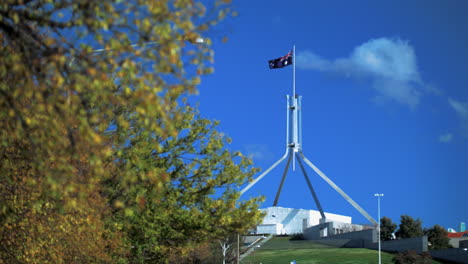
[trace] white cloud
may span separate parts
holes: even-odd
[[[444,134],[440,136],[439,137],[439,141],[443,143],[448,143],[452,141],[453,139],[453,135],[451,133],[447,133],[445,134]]]
[[[423,86],[417,66],[416,56],[413,48],[405,41],[398,39],[379,38],[373,39],[356,47],[348,57],[331,60],[325,59],[310,51],[305,51],[297,54],[296,59],[296,64],[298,68],[322,71],[335,73],[356,78],[363,78],[371,82],[373,87],[379,95],[375,96],[380,100],[384,99],[393,101],[407,105],[413,108],[419,104],[423,89]]]
[[[259,161],[270,160],[273,156],[267,145],[263,144],[246,144],[248,145],[244,145],[244,147],[246,151],[246,156],[257,161]]]
[[[468,102],[463,102],[457,101],[451,98],[448,99],[449,104],[457,113],[462,119],[468,119]]]
[[[295,58],[296,60],[296,65],[298,68],[315,70],[326,71],[331,71],[333,68],[332,62],[326,60],[315,54],[311,52],[306,50],[297,54]]]
[[[451,107],[453,108],[460,118],[461,120],[461,124],[463,131],[463,132],[467,137],[468,135],[468,102],[463,102],[452,99],[453,98],[448,98],[448,102]]]

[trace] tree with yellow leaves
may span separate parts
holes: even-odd
[[[243,231],[258,220],[257,199],[239,203],[235,187],[250,178],[253,173],[249,160],[225,149],[226,139],[217,132],[211,121],[200,118],[194,109],[180,104],[182,98],[195,91],[202,75],[211,72],[212,51],[209,38],[204,46],[193,44],[213,25],[232,12],[226,1],[218,1],[210,7],[211,13],[199,2],[191,0],[141,0],[130,1],[108,0],[7,0],[0,3],[0,215],[0,263],[166,263],[171,254],[184,254],[184,250],[233,231]]]

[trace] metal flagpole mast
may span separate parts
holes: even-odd
[[[321,177],[326,182],[348,202],[358,211],[372,223],[377,225],[377,221],[374,219],[329,178],[321,171],[309,160],[305,156],[302,151],[302,108],[301,97],[296,95],[295,82],[295,52],[295,45],[293,45],[292,53],[293,75],[293,90],[292,99],[286,94],[287,104],[287,111],[286,122],[287,126],[286,133],[286,137],[287,141],[286,150],[283,156],[259,176],[256,178],[240,191],[241,196],[283,161],[287,158],[288,159],[273,206],[276,206],[282,189],[285,178],[287,174],[291,159],[293,159],[293,172],[295,169],[295,159],[297,155],[299,165],[301,168],[308,186],[321,215],[322,219],[326,217],[318,198],[308,177],[301,159]],[[270,68],[282,68],[289,65],[289,60],[290,56],[288,52],[288,55],[269,61],[270,65]]]
[[[296,65],[295,56],[295,45],[293,45],[293,98],[295,98],[295,93],[296,95],[295,90],[295,63]]]
[[[296,98],[295,79],[295,45],[293,45],[292,57],[293,65],[293,93],[292,97],[293,101],[293,125],[292,123],[293,132],[292,130],[293,136],[293,144],[296,144],[297,142],[297,102]],[[295,171],[295,157],[294,153],[290,153],[293,155],[293,171]],[[294,149],[291,150],[293,151],[295,150],[297,146],[294,146]]]

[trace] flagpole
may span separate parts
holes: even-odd
[[[293,59],[293,110],[293,143],[296,144],[297,144],[297,103],[296,97],[295,82],[295,63],[296,65],[295,56],[295,45],[293,45],[293,55],[292,53]],[[295,153],[291,153],[292,156],[293,154],[293,171],[295,171]],[[295,145],[293,151],[295,151],[297,147]]]
[[[295,57],[296,52],[295,51],[295,45],[293,45],[293,98],[295,98],[295,93],[296,95],[295,88],[295,66],[296,62]]]

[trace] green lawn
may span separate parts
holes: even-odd
[[[378,251],[358,248],[323,248],[319,249],[315,248],[309,249],[282,249],[260,250],[253,253],[242,261],[241,263],[248,264],[252,263],[275,264],[288,264],[293,260],[295,260],[297,264],[334,263],[354,263],[359,264],[378,263]],[[388,253],[382,252],[382,263],[386,263],[391,264],[392,262],[393,255]]]
[[[291,241],[288,237],[274,237],[259,248],[256,248],[253,253],[240,262],[244,264],[256,264],[260,263],[267,264],[288,264],[295,259],[297,264],[306,264],[325,263],[329,264],[338,263],[352,263],[359,264],[378,263],[378,251],[361,248],[337,248],[304,240]],[[388,264],[392,264],[393,254],[382,252],[382,263]],[[439,263],[434,260],[433,263]]]

